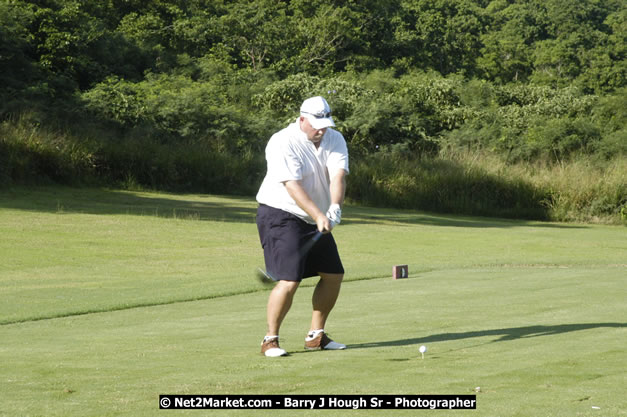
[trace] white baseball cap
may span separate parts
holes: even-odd
[[[331,108],[325,99],[321,96],[317,96],[306,99],[302,104],[300,110],[301,115],[307,118],[314,129],[321,129],[335,126],[334,122],[331,116]]]

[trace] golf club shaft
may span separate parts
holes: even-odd
[[[299,257],[301,258],[305,256],[312,248],[318,240],[322,237],[323,233],[319,231],[316,231],[312,238],[309,239],[302,247],[299,252]]]

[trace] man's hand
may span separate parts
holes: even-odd
[[[325,234],[330,232],[334,226],[333,222],[327,217],[321,214],[320,216],[316,218],[316,222],[317,226],[319,232]]]
[[[332,227],[335,227],[336,225],[341,223],[341,209],[339,205],[340,204],[331,204],[327,212],[326,217],[330,220]]]

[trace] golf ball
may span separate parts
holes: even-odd
[[[423,345],[419,348],[420,353],[425,353],[427,351],[427,347]]]

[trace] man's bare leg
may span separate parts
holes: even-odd
[[[321,278],[315,288],[312,298],[312,302],[313,310],[310,330],[324,329],[328,317],[338,298],[343,278],[343,274],[332,274],[320,273]]]
[[[267,307],[267,319],[268,329],[267,336],[278,336],[280,327],[292,304],[293,298],[300,283],[292,281],[278,281],[269,296]]]

